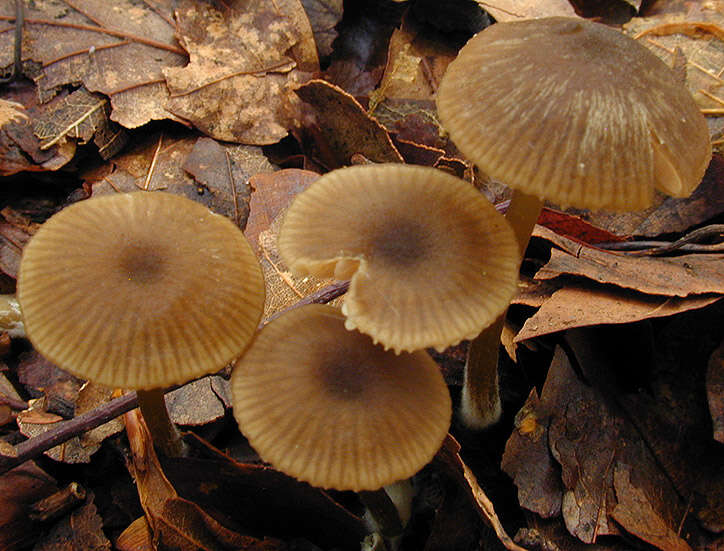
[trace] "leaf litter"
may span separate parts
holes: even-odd
[[[469,179],[498,202],[507,198],[499,185],[476,173],[448,140],[435,118],[434,93],[445,67],[488,10],[497,20],[574,12],[567,2],[409,2],[374,1],[367,7],[326,0],[141,1],[43,0],[25,5],[20,74],[0,91],[0,173],[13,199],[0,204],[0,285],[12,293],[23,246],[42,220],[66,204],[94,195],[161,190],[191,197],[243,227],[264,268],[268,297],[265,319],[327,290],[328,282],[292,276],[277,254],[276,236],[288,202],[325,170],[357,163],[402,161],[439,167]],[[690,199],[664,199],[646,212],[624,214],[545,210],[524,263],[519,295],[511,308],[504,341],[512,359],[503,359],[501,371],[514,370],[516,382],[503,378],[504,419],[499,427],[474,438],[455,422],[442,450],[417,478],[418,494],[400,549],[530,548],[610,551],[647,545],[666,551],[713,550],[724,543],[724,464],[718,444],[722,438],[721,329],[722,259],[719,253],[665,249],[686,231],[722,222],[722,157],[716,154],[702,184]],[[87,497],[30,533],[15,532],[21,526],[39,526],[26,515],[39,498],[63,494],[52,476],[33,470],[42,490],[35,495],[21,474],[37,467],[29,462],[0,476],[0,487],[9,488],[0,519],[9,549],[63,550],[64,540],[79,549],[226,549],[357,548],[367,532],[356,497],[313,489],[263,466],[229,420],[228,382],[218,374],[185,385],[167,397],[173,420],[196,431],[187,436],[195,455],[185,460],[159,459],[135,414],[128,414],[124,434],[117,420],[73,437],[36,460],[66,485],[69,471],[82,478],[115,456],[114,498],[106,498],[100,481],[91,481]],[[680,72],[709,116],[710,129],[717,146],[722,9],[718,2],[580,2],[575,7],[612,17],[641,10],[625,27]],[[0,460],[16,453],[13,444],[33,434],[53,434],[72,417],[128,397],[60,376],[38,358],[17,355],[23,342],[0,332],[6,343],[0,394]],[[10,75],[14,70],[15,5],[0,5],[0,68]],[[455,396],[461,380],[463,345],[438,356]],[[628,254],[607,249],[654,241],[665,244],[658,255]],[[61,184],[49,200],[44,185],[60,177],[61,166],[76,182]],[[57,470],[57,464],[90,461],[90,467],[75,466]],[[721,236],[711,232],[701,246],[716,245]],[[488,462],[479,462],[478,447],[488,450]],[[117,473],[125,463],[134,477]]]

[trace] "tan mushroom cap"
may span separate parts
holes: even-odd
[[[446,435],[451,417],[451,400],[438,366],[425,352],[396,354],[372,343],[368,336],[344,329],[344,315],[330,306],[308,305],[288,312],[267,325],[237,364],[231,379],[234,413],[241,429],[259,455],[277,469],[318,487],[357,491],[372,490],[413,475],[432,459]]]
[[[430,347],[441,349],[476,335],[504,311],[516,290],[517,272],[517,244],[508,223],[482,195],[465,181],[432,168],[391,164],[345,167],[324,175],[296,198],[286,213],[279,235],[279,250],[287,265],[296,273],[352,280],[342,310],[347,317],[347,328],[360,330],[387,348],[410,351]]]
[[[147,389],[179,383],[220,369],[243,351],[256,330],[263,309],[264,287],[260,266],[241,231],[229,220],[188,199],[164,193],[139,192],[88,199],[65,208],[45,222],[24,250],[18,281],[18,295],[28,336],[38,351],[54,363],[80,377],[111,386]]]
[[[437,104],[441,121],[460,150],[490,176],[521,191],[568,206],[597,209],[636,210],[651,205],[654,188],[676,197],[687,197],[700,182],[712,155],[707,124],[690,94],[672,70],[645,47],[613,29],[581,19],[554,17],[541,19],[493,24],[471,39],[447,69],[438,91]]]

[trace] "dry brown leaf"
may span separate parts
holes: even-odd
[[[544,3],[537,0],[476,0],[477,3],[494,17],[496,21],[510,21],[555,16],[561,16],[576,17],[575,11],[568,0],[548,0]]]
[[[186,0],[176,10],[181,41],[190,54],[190,63],[182,68],[170,68],[164,71],[171,94],[167,108],[212,137],[220,140],[257,145],[274,143],[286,136],[288,128],[285,99],[290,85],[301,81],[302,75],[297,65],[312,69],[318,66],[311,28],[298,0],[282,0],[272,3],[261,0],[233,0],[218,8],[210,4],[200,4]],[[306,46],[311,39],[311,48]]]
[[[724,530],[724,449],[711,438],[709,416],[704,397],[704,367],[716,336],[721,338],[720,320],[724,303],[718,303],[700,311],[685,313],[652,323],[606,326],[578,329],[567,332],[566,339],[575,356],[586,385],[604,399],[610,414],[625,420],[622,443],[615,468],[631,466],[630,474],[614,482],[616,493],[623,492],[630,495],[618,503],[627,511],[616,511],[628,519],[625,530],[659,546],[677,547],[681,543],[671,539],[671,531],[695,548],[706,540],[694,519],[707,529]],[[655,525],[668,526],[668,531],[651,531]],[[657,535],[665,538],[660,544],[652,541]]]
[[[164,17],[145,5],[128,0],[116,0],[112,6],[100,0],[73,0],[71,9],[66,3],[41,0],[26,5],[23,47],[23,61],[36,61],[42,68],[33,77],[38,85],[41,96],[47,99],[64,86],[81,82],[92,92],[101,92],[110,98],[112,107],[111,119],[128,128],[135,128],[155,119],[174,118],[164,107],[168,93],[161,69],[185,63],[185,52],[176,44],[171,16],[171,1],[154,2]],[[6,67],[12,63],[13,51],[13,32],[0,33],[0,67]],[[6,1],[0,8],[0,16],[14,17],[14,4]]]
[[[248,179],[257,172],[274,170],[259,147],[230,144],[220,144],[208,138],[198,138],[198,134],[184,131],[153,133],[140,138],[131,148],[113,159],[116,170],[110,174],[102,173],[85,174],[85,181],[93,184],[93,195],[144,190],[160,190],[181,195],[203,204],[215,212],[228,217],[242,227],[246,224],[248,188]],[[197,181],[189,173],[198,176]]]
[[[205,187],[210,195],[207,205],[214,211],[230,218],[241,228],[245,226],[249,213],[249,202],[251,191],[248,181],[251,175],[260,170],[266,170],[272,167],[256,147],[223,145],[209,138],[199,138],[184,162],[183,169],[194,177],[195,181]],[[228,212],[229,204],[233,205],[233,212]]]
[[[38,551],[111,551],[111,544],[103,532],[103,520],[98,513],[91,494],[83,505],[60,520],[43,536],[33,549]]]
[[[594,542],[599,535],[619,533],[618,527],[609,516],[620,522],[627,531],[665,551],[689,549],[688,544],[676,534],[686,509],[686,504],[679,496],[667,475],[662,470],[660,460],[652,454],[630,416],[623,415],[616,397],[622,392],[612,386],[610,373],[615,366],[609,364],[613,356],[591,354],[588,345],[599,342],[594,331],[580,332],[574,344],[578,364],[589,382],[584,383],[574,372],[568,359],[560,348],[556,350],[542,394],[542,399],[548,405],[552,420],[549,429],[549,445],[554,456],[561,464],[563,481],[568,490],[564,495],[562,505],[563,517],[569,531],[585,542]],[[613,355],[624,355],[623,350],[616,350]],[[605,373],[602,378],[595,373]]]
[[[395,30],[390,39],[386,66],[380,86],[370,95],[369,113],[390,131],[396,133],[399,138],[413,144],[430,147],[450,153],[456,151],[450,144],[437,119],[434,96],[441,78],[449,62],[455,58],[457,51],[444,43],[430,37],[429,33],[419,30],[416,24],[410,22],[412,18],[405,18],[402,28]],[[432,166],[442,155],[437,153],[426,164]]]
[[[485,523],[491,526],[503,546],[510,551],[526,551],[510,538],[497,515],[493,504],[478,483],[476,477],[460,456],[460,445],[449,433],[433,461],[446,473],[453,478],[466,493]]]
[[[560,346],[554,355],[541,396],[550,410],[551,420],[548,430],[548,442],[553,456],[562,466],[561,478],[565,487],[561,504],[564,521],[569,532],[585,543],[594,543],[598,536],[619,534],[619,530],[609,517],[616,503],[613,487],[613,466],[623,444],[623,424],[621,419],[612,416],[596,393],[578,381]]]
[[[457,56],[457,50],[439,41],[434,40],[427,34],[419,29],[406,18],[401,28],[394,31],[390,39],[387,62],[381,83],[370,97],[370,113],[376,115],[376,107],[387,99],[432,100],[447,66]],[[430,110],[434,112],[434,104],[430,104]]]
[[[132,456],[131,471],[137,484],[139,496],[155,545],[181,551],[223,551],[229,549],[285,549],[285,547],[264,547],[264,542],[238,533],[223,526],[197,505],[179,497],[173,486],[166,477],[156,455],[150,435],[137,410],[124,415]]]
[[[721,91],[724,81],[721,77],[721,71],[724,66],[724,9],[715,9],[712,2],[690,2],[686,12],[662,13],[649,17],[640,17],[634,18],[624,26],[627,33],[635,37],[670,66],[678,62],[677,55],[683,55],[686,71],[686,80],[690,90],[701,108],[721,110],[724,105],[724,96]]]
[[[713,293],[724,294],[724,254],[690,254],[671,257],[636,257],[613,253],[589,247],[557,234],[542,226],[536,226],[533,235],[550,241],[558,248],[552,248],[550,260],[535,274],[535,279],[546,280],[566,274],[586,277],[598,283],[606,283],[652,295],[685,297],[691,295]]]
[[[550,420],[550,414],[541,402],[535,389],[532,389],[526,402],[515,417],[515,429],[506,444],[500,467],[512,477],[518,489],[518,500],[521,505],[545,518],[549,518],[560,514],[564,487],[560,479],[560,475],[555,465],[548,446],[548,427]]]
[[[338,34],[335,28],[342,18],[343,12],[343,0],[301,0],[302,4],[310,22],[317,48],[320,57],[328,57],[332,52],[332,43]]]
[[[40,150],[47,150],[57,143],[62,143],[71,138],[77,141],[80,146],[93,139],[98,148],[100,156],[104,159],[110,158],[123,148],[128,138],[126,132],[116,124],[110,121],[108,117],[110,109],[107,98],[98,94],[92,94],[84,88],[80,88],[46,111],[34,121],[34,132],[40,141]]]
[[[17,278],[21,258],[22,250],[25,245],[30,239],[31,235],[28,228],[22,228],[8,222],[4,218],[0,216],[0,271],[14,279]]]
[[[297,123],[303,132],[309,135],[309,143],[313,144],[315,151],[311,154],[329,169],[350,165],[353,155],[358,154],[373,162],[403,162],[402,157],[393,144],[388,133],[375,118],[368,115],[362,106],[349,94],[340,88],[323,80],[311,80],[295,90],[296,94],[309,106],[299,114]]]
[[[227,408],[231,407],[229,382],[220,376],[212,375],[191,382],[167,394],[165,398],[171,421],[177,424],[191,426],[201,426],[218,420],[224,417]]]
[[[260,233],[269,229],[272,223],[288,206],[293,198],[305,189],[320,176],[316,172],[298,169],[284,169],[273,172],[261,172],[252,176],[249,180],[252,191],[250,202],[250,214],[244,232],[247,238],[256,250]]]
[[[686,298],[666,297],[647,295],[607,285],[579,283],[571,283],[554,292],[543,304],[537,312],[527,320],[515,339],[516,342],[576,327],[582,327],[601,324],[621,324],[650,318],[667,316],[707,306],[721,299],[719,295],[703,295]]]
[[[614,468],[613,479],[618,503],[612,512],[612,517],[626,530],[634,534],[663,551],[691,551],[691,547],[677,535],[670,525],[656,513],[644,492],[632,484],[631,477],[632,465],[616,464]]]
[[[334,501],[322,490],[296,480],[269,467],[258,464],[246,464],[237,462],[190,433],[188,442],[194,451],[194,457],[169,458],[164,461],[164,471],[181,497],[197,504],[218,519],[226,519],[244,533],[263,534],[285,539],[303,538],[325,549],[334,548],[351,549],[358,548],[359,542],[367,533],[367,528],[362,520],[354,516]]]
[[[128,526],[120,535],[115,542],[115,548],[119,551],[155,551],[152,540],[152,535],[145,517],[139,517]]]

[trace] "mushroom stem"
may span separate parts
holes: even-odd
[[[524,257],[525,252],[533,230],[544,204],[543,200],[536,196],[532,195],[516,190],[514,190],[509,207],[505,215],[513,228],[517,240],[519,245],[520,258],[521,262]]]
[[[179,432],[170,419],[165,403],[165,394],[164,389],[137,390],[139,408],[152,437],[155,447],[167,457],[180,457],[185,455],[186,447]]]
[[[497,422],[502,412],[499,394],[497,365],[499,350],[506,312],[503,312],[495,321],[471,341],[465,368],[465,377],[462,392],[460,416],[464,424],[471,429],[483,429]],[[521,263],[534,227],[543,206],[543,201],[538,197],[515,190],[512,197],[506,216],[514,231],[519,247]]]

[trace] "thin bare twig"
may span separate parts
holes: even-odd
[[[630,256],[650,256],[666,254],[677,251],[696,252],[724,252],[724,241],[711,244],[699,244],[695,242],[717,237],[721,240],[724,236],[724,224],[713,224],[692,231],[674,242],[656,241],[631,241],[599,244],[597,247],[609,250],[625,251]]]
[[[103,27],[57,21],[38,19],[32,19],[26,18],[24,22],[28,24],[43,25],[61,27],[100,33],[124,39],[182,55],[187,55],[186,51],[179,47],[122,31]],[[14,21],[16,17],[10,16],[0,16],[0,21]]]

